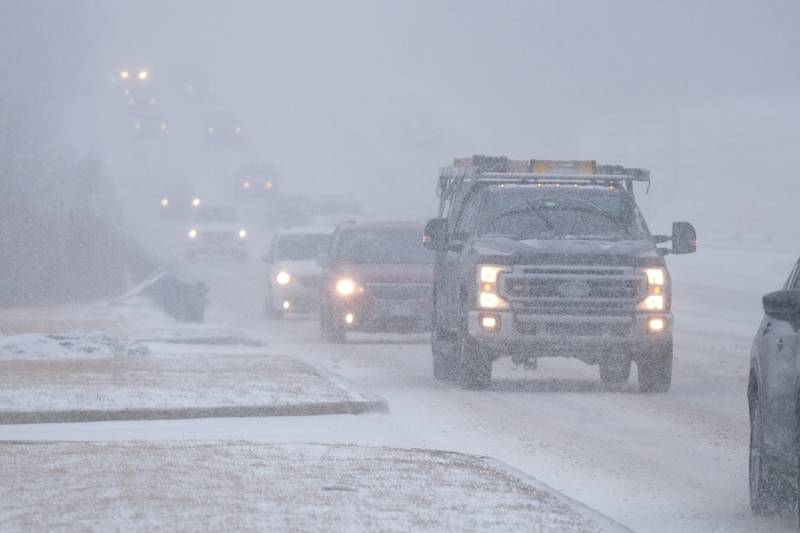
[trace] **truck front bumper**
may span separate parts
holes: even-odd
[[[597,362],[609,356],[629,355],[634,359],[669,345],[672,341],[672,313],[651,314],[639,313],[626,316],[601,317],[589,316],[536,316],[519,314],[509,311],[470,311],[468,317],[468,333],[482,349],[496,356],[523,352],[531,357],[574,357],[589,363]],[[494,317],[495,327],[489,328],[483,323],[486,317]],[[660,324],[660,329],[653,328]]]

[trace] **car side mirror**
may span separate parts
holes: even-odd
[[[434,218],[427,223],[424,230],[422,238],[423,246],[428,249],[439,251],[443,251],[446,250],[447,244],[447,232],[448,224],[447,219],[441,218]]]
[[[697,246],[697,237],[695,228],[688,222],[674,222],[672,229],[672,246],[671,253],[676,254],[688,254],[696,252]]]
[[[272,263],[272,260],[270,256],[268,255],[262,255],[261,257],[261,261],[265,263]]]
[[[329,257],[327,253],[321,253],[316,256],[315,261],[317,265],[323,268],[327,267],[329,263]]]
[[[800,290],[781,290],[767,294],[763,298],[763,305],[765,314],[772,319],[789,322],[800,322]]]

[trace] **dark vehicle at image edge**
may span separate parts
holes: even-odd
[[[800,261],[794,267],[782,290],[763,296],[764,316],[752,344],[748,385],[748,399],[751,429],[749,464],[750,502],[752,511],[760,516],[783,511],[797,510],[800,500],[800,374]]]
[[[671,236],[651,236],[633,195],[633,182],[649,182],[649,171],[583,161],[510,160],[504,157],[472,156],[441,169],[437,191],[440,198],[439,217],[428,222],[423,237],[426,246],[437,251],[434,273],[434,305],[432,343],[434,378],[459,380],[464,387],[486,387],[491,381],[493,360],[508,354],[519,364],[545,357],[573,357],[599,366],[601,379],[608,384],[628,381],[632,362],[637,364],[641,392],[666,392],[671,384],[673,356],[670,278],[663,255],[695,252],[696,235],[691,223],[675,222]],[[671,250],[656,246],[671,240]]]
[[[424,226],[420,223],[390,222],[386,223],[344,223],[338,226],[331,242],[329,253],[317,259],[324,268],[320,320],[322,336],[330,342],[345,342],[347,331],[408,333],[429,331],[432,312],[433,253],[423,247],[421,238]]]

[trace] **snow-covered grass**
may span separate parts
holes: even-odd
[[[104,531],[340,531],[395,532],[525,531],[563,533],[625,530],[543,486],[495,463],[481,458],[445,452],[314,444],[275,445],[234,442],[177,442],[77,443],[0,443],[4,474],[0,478],[0,523],[5,531],[50,531],[56,529]]]
[[[53,336],[29,334],[3,338],[0,342],[0,422],[18,422],[222,416],[274,415],[337,412],[359,412],[379,403],[307,365],[289,357],[258,352],[252,346],[190,345],[158,343],[144,344],[104,334],[90,333]]]

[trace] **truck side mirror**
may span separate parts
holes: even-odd
[[[317,265],[323,268],[327,267],[329,263],[329,257],[327,253],[320,253],[316,256],[315,261]]]
[[[697,246],[697,237],[695,228],[688,222],[674,222],[672,229],[672,248],[671,252],[674,254],[688,254],[696,252]]]
[[[445,251],[447,244],[447,228],[448,226],[447,219],[441,218],[434,218],[427,223],[424,230],[422,238],[423,246],[428,249],[439,251]]]
[[[763,297],[763,305],[765,314],[772,319],[789,322],[800,322],[800,291],[796,290],[780,290],[768,294]]]

